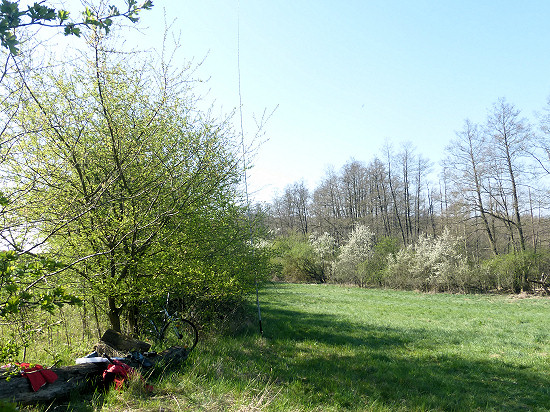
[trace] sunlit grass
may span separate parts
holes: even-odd
[[[186,363],[177,370],[164,373],[155,380],[149,379],[155,388],[152,394],[141,391],[139,382],[124,392],[112,392],[88,402],[85,410],[124,411],[130,410],[151,411],[165,410],[238,411],[383,411],[550,410],[550,327],[548,323],[550,301],[546,298],[523,298],[503,296],[449,295],[362,289],[320,285],[273,285],[264,289],[261,295],[264,335],[259,337],[257,322],[244,318],[231,334],[210,336],[202,340]],[[71,407],[81,407],[77,400]]]
[[[247,335],[225,339],[203,352],[203,359],[196,358],[195,368],[212,356],[223,365],[203,364],[202,373],[212,377],[212,384],[216,386],[216,378],[232,383],[237,388],[244,382],[275,382],[280,389],[266,409],[325,410],[519,410],[550,410],[549,361],[550,346],[545,338],[550,330],[547,322],[550,306],[548,299],[535,298],[523,299],[501,296],[437,295],[312,285],[278,285],[265,290],[262,296],[264,320],[264,337],[259,339],[252,328]]]

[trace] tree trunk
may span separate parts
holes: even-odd
[[[108,315],[111,325],[112,329],[113,329],[118,332],[121,332],[121,328],[120,309],[116,306],[116,302],[114,297],[113,296],[109,296],[107,300],[108,300]]]
[[[517,192],[517,188],[515,178],[509,153],[507,149],[508,165],[508,171],[509,171],[512,188],[513,206],[516,219],[516,226],[519,238],[521,250],[524,251],[526,250],[525,241],[524,237],[520,211],[519,208],[519,202]]]

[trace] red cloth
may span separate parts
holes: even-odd
[[[120,390],[123,386],[126,379],[136,374],[139,375],[139,373],[135,371],[135,369],[124,363],[118,360],[113,359],[111,364],[103,373],[103,378],[104,382],[108,384],[114,381],[115,389]],[[148,392],[152,392],[154,388],[150,385],[147,385],[141,376],[140,377],[144,384],[145,388]]]
[[[32,388],[36,392],[41,388],[47,383],[52,383],[56,381],[58,377],[56,373],[48,369],[44,369],[42,365],[34,365],[33,367],[28,363],[22,363],[18,364],[23,370],[22,375],[28,378]]]
[[[114,382],[117,390],[121,389],[126,379],[129,376],[134,373],[134,369],[128,365],[120,361],[116,360],[112,360],[112,364],[103,372],[103,378],[106,383]]]

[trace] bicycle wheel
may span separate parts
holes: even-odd
[[[197,345],[198,339],[198,331],[195,325],[189,320],[181,318],[176,318],[171,321],[166,330],[164,340],[168,345],[174,345],[184,347],[190,352]]]

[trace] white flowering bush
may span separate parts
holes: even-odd
[[[338,257],[334,263],[332,273],[331,280],[340,283],[354,283],[363,286],[368,275],[366,268],[366,264],[373,254],[374,241],[375,235],[366,225],[357,225],[350,235],[347,243],[340,247],[340,252]]]
[[[327,232],[325,232],[320,235],[316,233],[310,235],[309,240],[314,252],[317,263],[322,269],[325,279],[330,278],[332,274],[332,268],[335,258],[337,250],[335,238]]]
[[[408,289],[418,289],[424,291],[463,291],[472,289],[475,280],[466,258],[461,252],[461,238],[453,237],[446,228],[442,234],[433,238],[425,235],[421,236],[416,243],[403,248],[394,256],[390,255],[384,280],[385,286]]]

